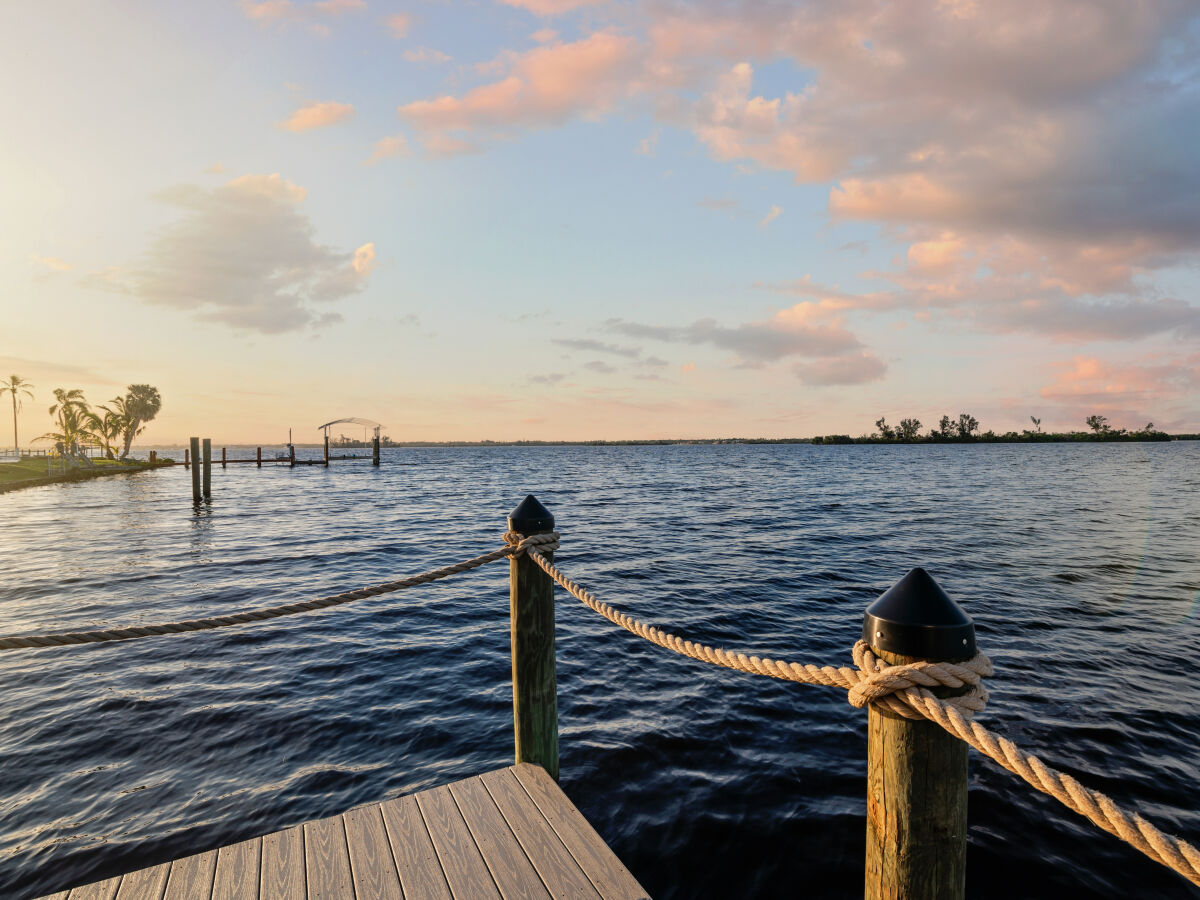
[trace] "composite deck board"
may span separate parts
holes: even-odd
[[[410,795],[386,802],[380,806],[404,894],[406,900],[453,900],[436,850],[415,797]]]
[[[263,900],[306,900],[303,826],[298,826],[264,836],[260,867],[260,884],[259,897]]]
[[[480,779],[475,778],[451,784],[450,790],[505,900],[545,900],[551,896]]]
[[[480,779],[509,826],[525,854],[537,871],[552,896],[566,896],[589,900],[601,900],[598,892],[526,792],[511,770],[505,769],[486,774]]]
[[[263,839],[259,837],[236,844],[219,848],[211,900],[241,900],[248,897],[257,897],[260,882],[259,873]]]
[[[349,851],[354,889],[357,897],[384,900],[403,900],[404,896],[380,808],[377,804],[352,810],[343,815]]]
[[[353,887],[345,828],[341,817],[311,821],[304,825],[306,877],[309,900],[331,900],[355,896]]]
[[[417,795],[418,806],[427,825],[452,895],[457,900],[499,900],[500,894],[478,848],[448,787],[444,786]]]
[[[511,770],[551,826],[605,900],[643,900],[648,894],[542,767],[520,763]]]
[[[211,896],[218,851],[211,850],[206,852],[174,861],[171,865],[163,900],[208,900]]]
[[[116,895],[116,900],[155,900],[162,897],[172,864],[168,862],[124,875],[121,879],[119,888]]]
[[[525,763],[383,803],[363,806],[332,817],[54,894],[43,900],[250,900],[376,900],[576,900],[640,900],[648,896],[543,769]]]

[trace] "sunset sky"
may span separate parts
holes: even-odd
[[[875,418],[973,413],[985,429],[1083,429],[1086,414],[1104,413],[1118,426],[1200,431],[1200,5],[1152,0],[633,3],[596,0],[129,2],[54,2],[0,8],[0,372],[33,380],[37,397],[21,414],[22,441],[48,430],[53,387],[81,387],[98,403],[141,381],[159,387],[165,408],[141,440],[166,444],[204,433],[220,443],[316,440],[318,424],[344,415],[377,419],[394,440],[778,437],[871,432]],[[12,441],[7,396],[0,407],[0,447]]]

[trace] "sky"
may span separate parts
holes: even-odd
[[[1200,4],[1170,0],[830,0],[826,2],[614,2],[610,0],[255,0],[191,3],[61,1],[0,6],[0,369],[36,384],[20,415],[21,444],[49,429],[53,388],[82,388],[98,404],[141,382],[159,387],[164,407],[140,441],[163,445],[206,434],[219,444],[318,440],[318,424],[349,415],[377,420],[394,440],[782,437],[870,433],[876,419],[974,414],[984,430],[1083,430],[1086,415],[1105,414],[1114,426],[1200,432]]]

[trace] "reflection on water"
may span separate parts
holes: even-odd
[[[507,448],[388,450],[380,470],[358,462],[323,467],[213,467],[213,501],[193,507],[185,469],[27,490],[0,497],[0,633],[14,633],[190,618],[325,594],[460,560],[496,546],[506,513],[530,490],[555,512],[565,541],[556,558],[605,599],[697,639],[798,660],[845,663],[866,605],[914,564],[925,565],[977,620],[981,645],[998,663],[986,720],[1051,762],[1193,841],[1200,837],[1194,782],[1200,767],[1200,718],[1190,677],[1200,650],[1195,608],[1200,587],[1200,445],[1091,446]],[[434,585],[258,626],[100,646],[0,654],[5,700],[0,707],[0,896],[28,897],[504,765],[512,753],[506,569],[499,564]],[[560,594],[558,645],[563,787],[656,897],[793,896],[801,883],[816,897],[860,896],[864,832],[865,719],[836,692],[734,674],[685,660],[624,634]],[[1192,896],[1187,884],[982,760],[972,761],[968,892],[971,897]]]

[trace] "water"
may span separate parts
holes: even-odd
[[[569,573],[630,613],[704,641],[802,661],[846,663],[866,605],[914,565],[924,565],[971,614],[998,671],[985,721],[1043,758],[1193,842],[1200,841],[1200,694],[1193,679],[1200,652],[1200,444],[862,447],[774,446],[420,449],[386,450],[384,465],[213,470],[214,503],[194,512],[184,469],[33,489],[0,496],[0,634],[182,619],[336,592],[471,557],[497,545],[505,515],[530,489],[556,514],[565,542],[557,557]],[[506,564],[496,564],[445,582],[268,624],[109,645],[0,653],[0,897],[30,897],[507,765],[512,753]],[[624,633],[560,593],[558,655],[563,788],[654,897],[860,897],[864,846],[866,715],[847,706],[843,693],[730,672],[683,659]],[[985,760],[971,759],[969,897],[1195,896],[1188,884]]]

